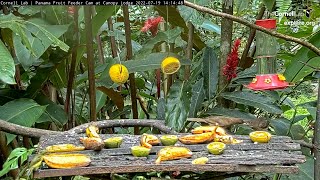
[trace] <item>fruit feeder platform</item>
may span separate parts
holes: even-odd
[[[85,150],[67,153],[78,153],[87,155],[91,161],[87,167],[83,167],[59,169],[54,169],[43,166],[34,172],[34,178],[38,178],[79,175],[101,175],[111,173],[151,172],[158,171],[173,171],[206,172],[217,172],[217,174],[231,175],[260,172],[263,173],[285,173],[290,174],[299,172],[298,164],[304,163],[307,159],[302,154],[300,144],[294,142],[290,137],[284,136],[272,136],[271,140],[267,143],[253,143],[249,136],[239,135],[231,136],[243,142],[236,144],[227,144],[223,153],[219,155],[210,154],[207,149],[207,144],[185,145],[178,141],[174,146],[181,146],[186,147],[192,151],[192,156],[188,158],[184,158],[176,160],[163,161],[159,164],[155,163],[157,156],[157,152],[164,147],[161,143],[156,146],[152,146],[150,153],[147,157],[136,157],[131,154],[131,147],[140,144],[141,135],[115,134],[99,134],[102,140],[112,137],[123,137],[123,141],[119,148],[108,149],[104,148],[101,151]],[[73,129],[59,134],[46,136],[41,137],[37,151],[39,152],[49,146],[60,144],[73,144],[78,146],[82,145],[79,139],[86,136],[86,128],[91,124],[84,124]],[[96,125],[100,129],[114,127],[132,126],[153,127],[160,130],[163,134],[155,134],[159,138],[166,134],[173,134],[179,137],[187,135],[185,134],[179,134],[167,127],[159,120],[138,120],[109,120],[99,121]],[[207,164],[192,164],[193,160],[200,157],[208,157]]]

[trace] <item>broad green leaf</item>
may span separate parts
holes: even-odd
[[[182,31],[180,27],[176,27],[178,28],[171,29],[164,32],[158,32],[158,34],[154,37],[147,41],[139,51],[135,54],[134,59],[143,59],[150,54],[151,54],[153,49],[160,45],[162,44],[160,43],[166,42],[170,43],[174,42],[176,38],[180,35]]]
[[[15,148],[10,154],[6,161],[5,161],[3,165],[3,169],[0,172],[0,177],[4,176],[6,174],[11,170],[16,169],[18,168],[18,164],[20,160],[20,164],[23,164],[32,153],[34,149],[27,150],[26,148]]]
[[[204,84],[204,88],[206,92],[206,95],[207,99],[211,99],[216,93],[218,83],[219,69],[219,61],[215,52],[214,53],[214,49],[209,47],[206,47],[202,59],[203,57],[203,68]]]
[[[188,117],[196,117],[197,115],[197,113],[200,109],[203,102],[205,98],[205,92],[203,87],[204,85],[204,81],[202,77],[200,80],[195,83],[192,87],[192,93],[190,109]]]
[[[48,98],[48,97],[41,93],[39,93],[35,100],[37,103],[43,106],[47,106],[45,111],[40,118],[36,121],[37,123],[48,122],[54,122],[57,127],[61,128],[66,124],[68,119],[67,116],[67,115],[62,106],[55,103]]]
[[[67,80],[68,75],[67,75],[65,67],[66,67],[66,64],[63,62],[59,64],[56,69],[53,70],[52,75],[50,78],[50,80],[56,88],[60,89],[65,88],[67,87],[67,83],[68,79]]]
[[[22,6],[18,8],[18,12],[23,15],[27,15],[30,16],[34,15],[38,13],[40,13],[40,11],[42,7],[40,6]]]
[[[183,32],[181,36],[184,41],[188,41],[188,27],[186,26],[186,22],[181,16],[178,9],[176,7],[172,6],[154,6],[154,9],[159,12],[159,15],[163,17],[166,22],[167,20],[167,18],[169,22],[172,26],[177,27],[175,26],[181,27],[183,28]],[[197,33],[195,33],[194,36],[193,42],[194,46],[193,47],[198,51],[204,48],[205,46],[204,42],[201,39]],[[192,13],[193,12],[191,8],[188,13]],[[167,9],[168,11],[170,13],[167,13]],[[185,6],[180,6],[183,7]]]
[[[315,57],[317,57],[317,55],[306,47],[301,47],[293,57],[291,62],[289,64],[284,73],[284,75],[286,78],[288,82],[296,82],[300,80],[300,79],[304,77],[309,70],[310,73],[310,69],[304,64],[309,64],[310,61]],[[310,38],[309,42],[316,46],[316,47],[320,47],[320,43],[319,38],[320,40],[320,31],[318,31],[314,36]],[[300,73],[300,71],[305,71],[307,68],[307,72],[305,73]],[[319,65],[319,64],[320,63],[316,64]]]
[[[15,76],[15,66],[14,61],[10,53],[6,47],[0,39],[0,80],[8,84],[16,84],[14,76]]]
[[[270,13],[271,12],[272,12],[273,7],[276,0],[262,0],[264,4]]]
[[[157,119],[160,120],[165,120],[165,111],[166,103],[164,98],[160,98],[159,100],[158,98],[157,109]]]
[[[40,68],[37,69],[36,74],[34,77],[32,77],[30,81],[31,83],[27,88],[26,92],[28,97],[35,98],[37,95],[40,90],[41,92],[41,88],[45,82],[47,82],[48,79],[53,71],[55,67],[53,66],[50,67]]]
[[[289,130],[290,126],[290,121],[288,119],[282,118],[278,118],[280,119],[271,119],[270,122],[271,127],[275,130],[276,135],[282,136],[286,136]]]
[[[122,97],[120,92],[116,91],[115,90],[111,88],[107,88],[103,86],[99,86],[98,88],[97,86],[97,89],[107,95],[114,103],[118,108],[120,110],[122,110],[124,107],[124,101],[123,97]]]
[[[6,88],[8,89],[0,89],[0,106],[5,104],[6,103],[13,100],[18,99],[24,96],[25,91],[13,89]]]
[[[298,165],[300,170],[299,173],[295,174],[289,175],[288,176],[290,180],[314,180],[314,159],[311,157],[307,157],[307,159],[305,163],[301,164]]]
[[[104,105],[105,105],[107,97],[105,93],[104,95],[104,93],[100,91],[96,91],[96,112],[99,112]]]
[[[235,102],[238,103],[250,106],[264,110],[270,113],[277,114],[281,114],[282,112],[281,108],[273,102],[273,100],[266,96],[265,96],[251,92],[242,92],[237,91],[233,92],[229,92],[223,93],[220,95],[224,98]]]
[[[182,130],[187,119],[190,107],[191,91],[191,86],[187,84],[189,83],[177,81],[171,86],[169,93],[167,97],[166,108],[166,116],[165,121],[166,125],[172,128],[178,132]]]
[[[179,59],[182,66],[185,65],[190,65],[191,63],[191,61],[175,54],[171,53],[152,53],[145,57],[145,59],[135,60],[125,61],[121,63],[126,66],[128,69],[129,73],[137,72],[141,72],[146,71],[153,70],[157,69],[161,67],[161,64],[164,58],[168,57],[166,56],[171,56],[175,57]]]
[[[23,126],[29,127],[33,126],[39,117],[45,112],[46,106],[42,106],[36,103],[34,100],[30,99],[18,99],[9,102],[4,105],[0,107],[0,119],[16,124]],[[16,136],[11,134],[6,134],[7,136],[7,141],[8,145],[12,140]]]
[[[308,65],[302,64],[302,65],[301,69],[297,72],[296,72],[295,76],[294,81],[297,81],[302,79],[308,75],[315,71],[315,69],[319,69],[320,67],[320,57],[314,57],[310,59],[306,62],[307,64]]]
[[[235,5],[236,3],[237,14],[241,13],[242,11],[248,8],[250,0],[236,0]]]
[[[214,32],[218,34],[221,34],[221,27],[219,25],[215,24],[208,20],[205,20],[201,26],[203,28],[210,31]]]
[[[292,125],[291,129],[290,130],[290,136],[293,138],[291,139],[299,140],[303,139],[305,134],[305,130],[304,129],[300,124],[295,124],[297,125]]]
[[[254,115],[241,111],[237,109],[231,109],[220,107],[215,107],[213,108],[208,110],[205,114],[210,115],[226,116],[239,118],[248,119],[256,119],[256,117]]]
[[[33,54],[21,43],[21,36],[15,35],[13,36],[14,40],[14,46],[19,48],[15,48],[16,55],[18,60],[26,70],[35,62],[36,62],[39,57],[47,50],[50,45],[59,46],[62,50],[67,51],[69,47],[64,43],[58,39],[61,36],[67,31],[69,25],[51,25],[41,19],[35,19],[30,19],[26,25],[25,35],[26,35],[31,46]]]
[[[7,28],[11,29],[14,33],[14,34],[18,34],[21,38],[23,43],[27,48],[28,49],[34,54],[33,50],[32,49],[31,45],[25,32],[26,27],[25,23],[27,22],[23,20],[23,19],[12,14],[8,14],[10,15],[4,15],[0,16],[0,28]]]

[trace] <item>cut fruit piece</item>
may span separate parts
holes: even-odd
[[[208,151],[212,154],[217,155],[222,154],[224,150],[226,147],[226,145],[224,143],[220,142],[213,142],[207,145],[207,147]]]
[[[271,134],[269,132],[263,131],[256,131],[252,132],[249,134],[250,138],[253,142],[263,143],[267,143],[269,142],[271,138]]]
[[[242,140],[238,140],[234,138],[230,135],[226,135],[220,136],[221,135],[216,135],[214,139],[215,142],[221,142],[227,144],[237,144],[243,142]]]
[[[71,168],[80,167],[84,167],[89,165],[91,161],[89,157],[83,154],[51,154],[43,156],[43,158],[46,164],[51,168]]]
[[[178,137],[175,135],[164,135],[160,137],[161,143],[165,146],[171,146],[175,145],[178,140]]]
[[[219,135],[226,135],[226,131],[222,128],[218,126],[200,126],[195,128],[191,131],[193,135],[194,134],[200,134],[208,132],[214,132]]]
[[[184,144],[188,145],[195,144],[207,143],[213,141],[215,136],[215,133],[213,132],[206,132],[208,133],[196,134],[183,136],[179,138],[179,141]]]
[[[86,135],[89,137],[100,138],[99,133],[98,135],[99,131],[99,128],[97,126],[91,125],[87,128],[86,129]]]
[[[138,157],[147,157],[149,154],[151,150],[151,149],[141,146],[135,146],[131,147],[131,152],[133,156]]]
[[[179,70],[181,65],[180,62],[177,58],[173,57],[168,57],[164,59],[161,64],[161,68],[163,73],[166,74],[173,74],[177,72]]]
[[[158,153],[158,157],[156,161],[156,164],[160,164],[162,162],[160,161],[172,160],[184,158],[188,158],[192,156],[192,150],[191,152],[188,148],[184,147],[170,146],[171,147],[166,147],[161,149]]]
[[[98,138],[91,137],[93,138],[83,137],[85,138],[80,138],[81,143],[83,143],[83,144],[85,148],[85,149],[90,150],[94,150],[98,151],[103,149],[102,148],[104,147],[104,141],[103,143],[102,139]]]
[[[122,145],[123,138],[121,137],[111,137],[113,138],[109,138],[104,141],[106,149],[107,148],[116,148],[120,147],[121,143]]]
[[[209,159],[206,157],[199,157],[201,158],[194,159],[192,162],[192,164],[206,164],[207,163]]]
[[[51,152],[49,153],[56,152],[63,152],[78,151],[84,150],[86,148],[83,146],[76,146],[72,144],[61,144],[57,145],[54,145],[46,147],[46,152]]]
[[[120,64],[114,64],[114,66],[113,64],[109,70],[109,75],[112,81],[118,84],[123,84],[128,80],[129,76],[129,74],[128,70],[124,65]]]
[[[140,145],[144,147],[149,148],[149,149],[152,148],[152,145],[158,145],[160,142],[158,138],[156,136],[144,133],[141,137],[140,141]]]

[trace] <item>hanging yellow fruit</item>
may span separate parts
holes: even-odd
[[[129,77],[129,73],[127,68],[123,65],[119,64],[114,64],[114,66],[113,64],[109,70],[109,75],[112,81],[118,84],[123,84],[127,81]]]
[[[164,59],[161,64],[161,69],[164,74],[173,74],[177,72],[180,68],[181,65],[179,60],[177,58],[173,57],[168,57]]]

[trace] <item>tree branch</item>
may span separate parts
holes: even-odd
[[[136,119],[120,119],[118,120],[104,120],[95,122],[87,123],[81,125],[69,130],[69,131],[66,132],[73,133],[84,133],[86,128],[90,125],[94,124],[95,125],[100,128],[120,127],[153,127],[158,129],[163,132],[167,134],[174,134],[178,133],[176,132],[171,128],[167,127],[163,122],[165,121],[160,120],[156,120]]]
[[[239,23],[266,33],[275,37],[300,44],[308,48],[314,52],[319,56],[320,56],[320,49],[317,48],[317,47],[310,43],[301,39],[286,35],[279,33],[275,31],[271,31],[267,29],[260,26],[255,25],[248,21],[238,17],[228,14],[220,12],[201,6],[195,4],[187,1],[185,1],[185,5],[192,8],[197,10],[203,12],[210,14],[214,16],[218,16],[224,18],[226,18]]]
[[[56,131],[46,130],[34,128],[31,128],[19,125],[5,121],[0,119],[0,131],[4,131],[5,132],[14,134],[19,135],[23,135],[23,136],[39,138],[44,135],[51,135],[60,133],[62,132]]]

